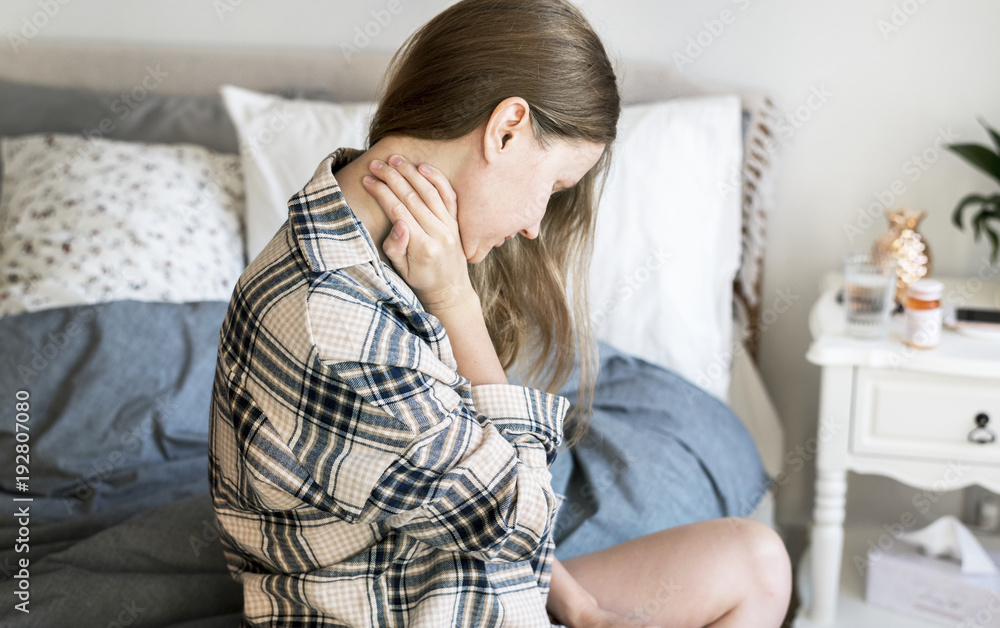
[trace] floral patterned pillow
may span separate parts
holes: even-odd
[[[245,263],[241,224],[244,198],[239,156],[219,153],[197,145],[136,143],[64,134],[38,134],[0,139],[3,179],[0,198],[0,316],[64,306],[126,300],[181,302],[213,300],[227,301]]]

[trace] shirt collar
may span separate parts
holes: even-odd
[[[378,273],[382,275],[382,263],[367,230],[348,205],[332,172],[346,165],[363,154],[362,150],[343,147],[329,154],[319,165],[310,181],[288,201],[288,219],[300,251],[314,272],[330,271],[372,261]]]

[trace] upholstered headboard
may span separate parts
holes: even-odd
[[[391,54],[361,53],[348,58],[339,52],[172,47],[82,43],[53,43],[37,40],[16,50],[0,47],[0,79],[57,87],[73,87],[126,94],[140,99],[147,89],[163,94],[216,95],[221,84],[228,83],[262,91],[293,89],[334,90],[343,101],[365,101],[374,99]],[[773,145],[771,139],[775,115],[773,104],[765,94],[701,85],[688,79],[669,66],[627,63],[619,67],[624,104],[631,104],[664,100],[675,97],[735,93],[742,98],[746,134],[742,176],[742,263],[733,283],[735,316],[740,327],[735,337],[742,338],[751,357],[756,361],[766,220],[770,203],[769,186]]]

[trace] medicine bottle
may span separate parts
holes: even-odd
[[[905,305],[905,328],[903,342],[909,346],[924,349],[936,347],[940,341],[943,315],[941,305],[941,299],[944,289],[943,283],[936,280],[924,279],[915,282],[908,287],[907,294],[907,301]]]

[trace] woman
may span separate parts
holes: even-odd
[[[341,147],[322,161],[308,184],[289,201],[289,219],[240,278],[223,325],[212,405],[211,460],[212,492],[227,560],[245,592],[244,626],[603,626],[779,626],[787,608],[791,571],[782,542],[769,528],[741,518],[719,519],[669,529],[560,563],[553,558],[552,526],[562,497],[552,492],[550,466],[567,427],[570,444],[584,435],[586,410],[553,393],[565,382],[578,346],[585,362],[595,349],[585,310],[587,265],[593,239],[598,177],[606,173],[620,110],[615,74],[599,39],[579,11],[564,0],[462,0],[417,31],[393,58],[365,151]],[[509,384],[504,369],[530,363],[530,387]],[[592,394],[594,373],[583,366],[580,376]]]

